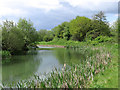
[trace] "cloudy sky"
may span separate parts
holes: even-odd
[[[27,20],[29,19],[33,22],[35,27],[37,30],[42,29],[51,29],[59,24],[60,24],[65,21],[69,21],[79,15],[80,16],[85,16],[89,18],[93,17],[92,16],[100,11],[104,11],[106,16],[107,16],[107,20],[111,23],[115,21],[117,19],[118,15],[118,1],[120,0],[0,0],[0,22],[7,19],[8,20],[12,20],[15,22],[16,22],[20,19],[18,18],[26,18]]]

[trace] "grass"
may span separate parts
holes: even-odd
[[[78,47],[79,50],[84,53],[87,53],[88,57],[84,62],[80,64],[72,65],[71,66],[69,69],[65,63],[64,66],[62,70],[58,71],[57,69],[49,74],[50,75],[46,75],[47,78],[43,79],[41,79],[39,75],[35,75],[35,78],[29,81],[23,81],[16,83],[18,84],[9,85],[9,87],[13,87],[22,88],[28,87],[33,88],[118,88],[118,54],[117,50],[118,50],[117,44],[108,44],[102,43],[95,46],[87,44],[74,41],[74,42],[69,41],[64,43],[58,44],[59,43],[64,41],[59,41],[58,43],[52,42],[42,42],[37,44],[46,45],[56,45],[54,44],[61,45],[70,45],[67,47]],[[66,43],[70,43],[71,44],[66,44]],[[5,87],[4,85],[3,87]]]
[[[111,45],[107,44],[109,45],[106,45],[106,49],[111,52],[112,58],[112,62],[110,63],[110,67],[103,72],[102,72],[95,76],[94,80],[90,86],[92,88],[100,88],[98,87],[106,88],[104,87],[113,88],[118,88],[118,46],[115,44]]]
[[[102,72],[95,76],[94,80],[90,86],[92,88],[118,88],[118,73],[117,75],[118,71],[118,68],[117,67],[113,67],[115,68],[108,69],[103,72]]]
[[[36,42],[37,45],[59,45],[64,46],[69,48],[69,47],[73,48],[77,48],[81,46],[87,46],[88,44],[89,43],[76,41],[69,40],[69,41],[62,39],[55,40],[57,39],[54,40],[49,42],[43,42],[45,41],[41,42]],[[91,45],[89,45],[89,46],[90,46]]]

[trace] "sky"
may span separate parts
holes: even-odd
[[[29,19],[33,22],[34,26],[37,30],[44,29],[50,30],[51,29],[65,21],[69,21],[73,19],[77,16],[85,16],[89,18],[91,18],[95,13],[96,15],[99,11],[103,11],[105,14],[110,24],[117,20],[118,16],[118,1],[120,0],[0,0],[0,23],[5,20],[11,20],[17,23],[20,18],[26,18],[28,21]]]

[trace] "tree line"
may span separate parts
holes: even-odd
[[[27,51],[32,44],[36,42],[46,41],[47,42],[57,38],[60,39],[70,40],[81,41],[93,40],[99,36],[106,36],[110,37],[112,36],[116,36],[117,39],[117,35],[118,29],[116,28],[118,24],[116,20],[116,23],[111,27],[110,27],[106,19],[106,17],[102,11],[98,12],[100,13],[94,15],[92,19],[82,16],[78,16],[74,19],[73,19],[69,22],[64,22],[61,24],[55,27],[51,30],[47,31],[49,30],[42,29],[38,31],[36,30],[31,21],[31,20],[22,19],[20,18],[17,24],[12,21],[7,21],[9,20],[4,21],[2,25],[0,27],[1,27],[2,35],[2,50],[10,51],[11,54],[14,54],[21,51]]]

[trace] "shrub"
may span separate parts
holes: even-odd
[[[99,36],[93,40],[87,40],[87,43],[89,43],[93,45],[96,45],[100,43],[109,42],[111,43],[114,42],[113,38],[112,37],[104,36]]]
[[[11,55],[9,51],[0,51],[0,55],[2,56],[2,60],[0,60],[0,64],[2,64],[9,63],[11,60]]]
[[[2,54],[2,58],[9,58],[11,55],[9,51],[0,51],[0,54]]]
[[[98,41],[99,43],[104,42],[112,42],[113,40],[113,38],[106,36],[97,36],[99,37],[95,38],[95,41]]]

